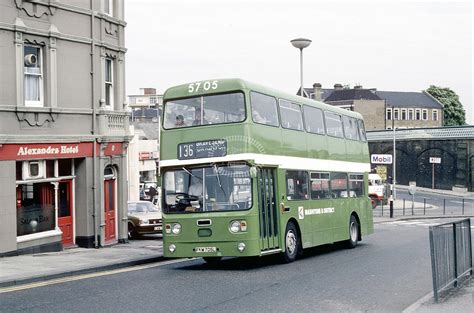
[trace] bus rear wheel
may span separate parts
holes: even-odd
[[[349,223],[349,238],[346,242],[346,247],[349,249],[355,248],[357,245],[359,237],[359,224],[355,216],[353,215],[352,214]]]
[[[283,260],[286,264],[287,263],[293,262],[300,253],[301,248],[300,239],[295,225],[293,222],[289,222],[286,227],[285,234],[285,249],[283,253]]]

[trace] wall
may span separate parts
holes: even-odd
[[[10,253],[16,250],[17,247],[16,238],[17,231],[16,228],[17,223],[15,201],[16,197],[15,192],[15,184],[11,184],[11,181],[15,181],[16,174],[15,169],[15,161],[0,161],[0,236],[0,256]]]

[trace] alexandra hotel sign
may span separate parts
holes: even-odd
[[[87,142],[85,143],[61,143],[39,144],[4,144],[0,145],[0,160],[21,160],[38,159],[61,158],[69,158],[88,157],[93,156],[93,142]],[[107,148],[103,151],[104,155],[118,155],[123,153],[122,143],[107,143]],[[97,144],[97,151],[101,151],[99,148],[100,144]]]

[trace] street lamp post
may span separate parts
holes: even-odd
[[[301,86],[300,87],[300,95],[303,96],[303,49],[307,47],[311,44],[312,41],[308,39],[302,38],[298,38],[290,41],[292,45],[300,50],[300,82]]]

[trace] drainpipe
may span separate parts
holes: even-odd
[[[92,187],[93,209],[94,238],[94,247],[97,248],[99,247],[98,240],[98,207],[96,202],[97,198],[97,151],[96,147],[97,143],[96,131],[96,121],[97,113],[96,115],[95,96],[95,86],[94,82],[95,66],[95,55],[94,51],[95,47],[94,32],[95,14],[93,6],[93,0],[90,0],[91,16],[91,73],[91,102],[93,115],[92,122],[93,145],[93,183]]]

